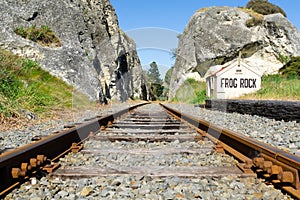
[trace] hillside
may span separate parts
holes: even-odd
[[[1,117],[21,117],[36,118],[40,115],[46,115],[49,111],[57,109],[72,108],[72,103],[73,87],[68,85],[61,80],[51,75],[40,67],[37,62],[14,55],[7,51],[0,49],[0,113]],[[88,101],[88,97],[84,98]]]

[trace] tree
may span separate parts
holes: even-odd
[[[162,84],[162,80],[160,79],[160,75],[157,64],[155,64],[157,63],[153,61],[150,65],[150,68],[147,73],[149,78],[149,80],[151,83],[158,84]]]
[[[157,64],[153,61],[150,65],[150,69],[147,72],[147,78],[146,80],[150,83],[148,83],[150,91],[150,98],[151,100],[155,100],[160,97],[163,93],[164,86],[163,88],[162,83],[162,81],[160,77],[160,75]]]

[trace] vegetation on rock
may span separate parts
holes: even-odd
[[[300,57],[293,57],[279,70],[280,74],[287,78],[296,78],[300,79]]]
[[[24,59],[10,53],[10,52],[0,49],[0,116],[5,117],[15,117],[19,116],[21,110],[28,110],[38,114],[56,108],[62,108],[71,107],[72,103],[72,96],[73,88],[64,83],[63,81],[49,74],[49,72],[42,70],[36,62],[29,59]]]
[[[208,10],[210,8],[204,7],[199,9],[195,12],[204,12]]]
[[[285,65],[286,64],[291,60],[291,57],[290,56],[279,53],[278,56],[278,60]]]
[[[251,18],[246,21],[246,26],[250,28],[250,27],[257,26],[261,24],[262,24],[263,20],[264,20],[264,16],[261,14],[250,9],[246,8],[237,8],[240,10],[249,14],[252,18]]]
[[[286,17],[287,16],[284,10],[278,6],[275,5],[271,3],[266,0],[251,0],[247,3],[246,8],[251,9],[256,12],[265,15],[274,14],[276,13],[280,13],[284,16]]]
[[[39,28],[38,28],[34,25],[28,28],[21,27],[18,27],[15,31],[15,33],[26,39],[36,42],[41,45],[43,46],[54,47],[58,47],[62,46],[61,42],[60,41],[55,34],[49,27],[50,26],[42,26]]]

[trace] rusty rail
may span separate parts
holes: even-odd
[[[285,191],[300,200],[300,157],[286,152],[280,149],[267,144],[263,143],[251,138],[228,129],[217,126],[205,120],[198,119],[192,116],[180,112],[165,105],[159,104],[175,116],[187,122],[196,127],[200,133],[222,146],[226,152],[232,155],[241,162],[239,165],[246,173],[248,169],[253,169],[265,178],[270,180],[274,184],[280,186]]]
[[[110,123],[115,119],[128,112],[140,106],[147,104],[148,103],[141,103],[115,113],[104,117],[100,117],[93,120],[77,126],[75,126],[67,130],[51,135],[45,138],[8,152],[0,155],[0,198],[4,197],[10,190],[16,187],[29,178],[28,174],[29,175],[33,173],[38,169],[42,168],[46,164],[50,164],[54,161],[58,159],[60,155],[62,155],[72,150],[76,152],[76,144],[78,144],[89,136],[90,133],[98,131],[102,126],[105,126]]]

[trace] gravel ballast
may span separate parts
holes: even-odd
[[[16,189],[4,199],[32,199],[36,200],[49,199],[231,199],[293,199],[289,196],[284,194],[279,190],[265,184],[262,179],[250,177],[246,178],[242,178],[232,175],[221,177],[181,178],[176,176],[170,177],[153,177],[134,175],[124,175],[120,176],[112,176],[74,179],[54,177],[47,176],[40,179],[33,178],[18,189]],[[72,153],[59,160],[63,168],[74,167],[79,166],[88,168],[93,167],[130,167],[144,166],[150,169],[154,166],[174,167],[181,166],[205,166],[210,167],[217,166],[232,166],[237,163],[233,158],[225,154],[210,152],[199,154],[191,154],[187,153],[181,154],[176,153],[168,154],[131,154],[110,152],[93,155],[93,154]],[[187,149],[202,148],[209,148],[213,149],[213,144],[209,141],[192,141],[180,142],[176,140],[172,142],[155,142],[151,143],[146,141],[132,142],[119,141],[115,142],[95,140],[85,141],[84,150],[93,149],[113,149],[126,152],[135,149],[161,149],[162,151],[173,148]],[[195,115],[199,112],[207,112],[189,105],[184,105],[174,104],[173,107]],[[151,105],[146,108],[154,111],[155,105]],[[112,134],[102,131],[99,135]],[[261,123],[259,119],[256,123]],[[253,117],[255,120],[260,118]],[[200,113],[202,117],[205,114]]]
[[[253,116],[245,114],[233,113],[224,113],[224,112],[208,110],[203,108],[195,107],[193,105],[183,104],[166,104],[166,105],[195,117],[203,119],[217,125],[237,132],[256,139],[262,142],[267,143],[299,156],[300,156],[300,123],[293,121],[288,122],[265,118],[266,117]]]
[[[17,148],[23,146],[32,142],[32,138],[39,136],[47,136],[58,131],[64,130],[66,125],[72,125],[72,124],[84,122],[85,119],[89,119],[96,116],[105,116],[114,113],[123,109],[130,108],[128,107],[132,105],[128,103],[120,103],[116,104],[111,104],[106,106],[102,108],[96,107],[94,109],[90,109],[83,111],[68,111],[56,119],[52,119],[42,123],[35,124],[35,125],[19,127],[19,128],[12,127],[12,129],[8,131],[0,132],[0,150],[11,149]]]
[[[119,176],[117,177],[97,177],[88,179],[70,180],[62,180],[58,178],[50,179],[44,177],[40,180],[32,180],[33,184],[29,182],[21,186],[21,188],[8,195],[5,199],[32,199],[36,200],[49,199],[57,200],[55,199],[96,199],[146,199],[207,199],[211,200],[218,199],[230,200],[257,199],[279,200],[292,199],[288,196],[284,195],[279,191],[270,186],[265,185],[260,179],[252,178],[238,178],[234,176],[229,176],[221,178],[215,178],[211,177],[198,179],[193,179],[173,177],[161,178],[156,178],[140,176]]]

